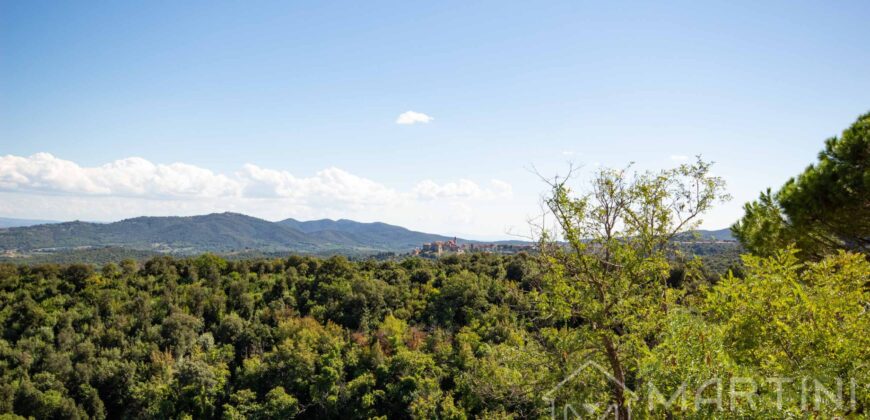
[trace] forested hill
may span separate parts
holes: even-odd
[[[725,229],[715,230],[696,230],[679,235],[677,239],[679,241],[735,241],[735,240],[730,229],[726,228]]]
[[[350,244],[354,243],[371,248],[389,250],[409,250],[419,246],[423,243],[448,240],[449,238],[445,236],[414,231],[402,227],[379,222],[363,223],[345,219],[335,220],[325,219],[310,221],[299,221],[292,218],[277,222],[281,225],[301,231],[308,234],[315,235],[325,240],[334,240]]]
[[[80,247],[99,247],[112,246],[132,249],[182,253],[217,252],[229,252],[246,250],[312,252],[345,251],[408,251],[425,242],[448,239],[444,236],[418,232],[382,223],[361,223],[348,220],[325,220],[302,222],[290,219],[279,222],[272,222],[236,213],[221,213],[188,217],[140,217],[109,223],[70,222],[0,229],[0,250],[7,251],[13,250],[24,251],[43,249],[66,249]]]
[[[398,226],[381,223],[363,223],[345,219],[304,221],[289,219],[273,222],[237,213],[217,213],[187,217],[138,217],[111,223],[95,223],[78,221],[6,228],[0,228],[0,252],[26,254],[36,250],[53,252],[66,251],[84,248],[105,248],[184,254],[195,254],[204,252],[233,253],[250,251],[269,252],[293,252],[317,254],[364,254],[384,252],[408,252],[424,243],[453,239],[446,236],[414,231]],[[732,240],[728,230],[698,232],[677,239],[682,242]],[[459,242],[475,242],[460,239]]]

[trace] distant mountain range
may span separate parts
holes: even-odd
[[[234,252],[253,250],[270,252],[287,251],[319,253],[326,252],[397,252],[408,251],[423,243],[450,239],[445,236],[412,231],[404,228],[383,223],[362,223],[349,220],[331,220],[301,221],[290,219],[274,222],[235,213],[222,213],[188,217],[139,217],[111,223],[69,222],[23,226],[27,221],[22,221],[15,227],[0,229],[0,250],[6,251],[61,250],[88,247],[115,247],[173,253]]]
[[[219,213],[189,217],[138,217],[111,223],[72,222],[54,223],[34,220],[0,219],[0,251],[24,253],[39,251],[48,252],[100,247],[114,247],[135,250],[189,254],[205,252],[229,253],[250,251],[273,252],[330,253],[352,253],[407,252],[424,243],[453,239],[447,236],[413,231],[402,227],[381,223],[363,223],[345,219],[304,221],[289,219],[273,222],[237,213]],[[731,240],[730,231],[725,229],[717,231],[697,231],[698,235],[682,240]],[[460,239],[459,242],[476,242]],[[518,241],[503,241],[512,244]]]

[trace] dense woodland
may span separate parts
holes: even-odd
[[[870,115],[864,115],[840,137],[828,140],[819,161],[776,193],[765,193],[734,229],[747,251],[740,266],[714,268],[696,256],[704,249],[679,247],[672,239],[694,228],[707,209],[726,198],[723,181],[709,174],[710,165],[702,161],[659,172],[634,173],[630,170],[603,170],[578,194],[557,179],[546,202],[556,229],[541,228],[541,253],[506,256],[483,254],[389,261],[302,257],[228,261],[212,254],[182,259],[162,257],[97,266],[85,264],[0,265],[0,411],[8,417],[61,418],[546,418],[571,413],[602,415],[609,409],[638,418],[696,417],[870,417],[870,266],[865,230],[870,189]],[[715,403],[717,391],[733,389],[738,378],[753,378],[754,383],[738,382],[740,399],[730,393]],[[581,369],[591,361],[612,376]],[[667,399],[684,386],[689,390],[671,404]],[[773,386],[768,378],[790,378]],[[809,401],[801,400],[809,382]]]

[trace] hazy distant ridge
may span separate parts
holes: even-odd
[[[140,217],[109,223],[70,222],[0,229],[0,250],[24,250],[105,246],[115,246],[136,249],[190,253],[210,251],[223,252],[246,250],[318,252],[327,251],[408,251],[425,242],[448,239],[444,236],[418,232],[383,223],[362,223],[349,220],[322,220],[303,222],[292,219],[275,222],[235,213],[222,213],[187,217]]]
[[[29,251],[41,249],[67,249],[81,247],[101,247],[110,246],[141,250],[182,253],[217,252],[229,252],[251,250],[266,251],[324,252],[407,252],[424,243],[452,239],[446,236],[414,231],[402,227],[379,222],[363,223],[345,219],[304,221],[289,219],[273,222],[237,213],[216,213],[206,215],[186,217],[138,217],[111,223],[95,223],[76,221],[0,229],[0,251],[12,250]],[[733,240],[728,229],[714,231],[697,231],[698,235],[685,235],[681,240]],[[460,242],[475,242],[461,239]]]
[[[55,221],[41,220],[21,219],[0,217],[0,229],[5,228],[30,226],[42,224],[59,223]]]

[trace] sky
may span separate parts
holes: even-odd
[[[437,2],[173,1],[133,2],[64,2],[0,1],[0,216],[35,219],[109,221],[142,215],[190,215],[231,210],[271,220],[337,218],[393,223],[414,229],[477,239],[502,239],[529,234],[528,220],[540,214],[540,198],[547,189],[539,177],[566,173],[570,162],[579,167],[577,189],[597,168],[633,165],[640,170],[669,168],[697,155],[715,162],[713,173],[724,178],[733,198],[704,217],[703,228],[725,228],[740,217],[742,205],[767,187],[776,188],[813,162],[825,139],[837,135],[870,107],[870,2],[585,2],[441,1]]]

